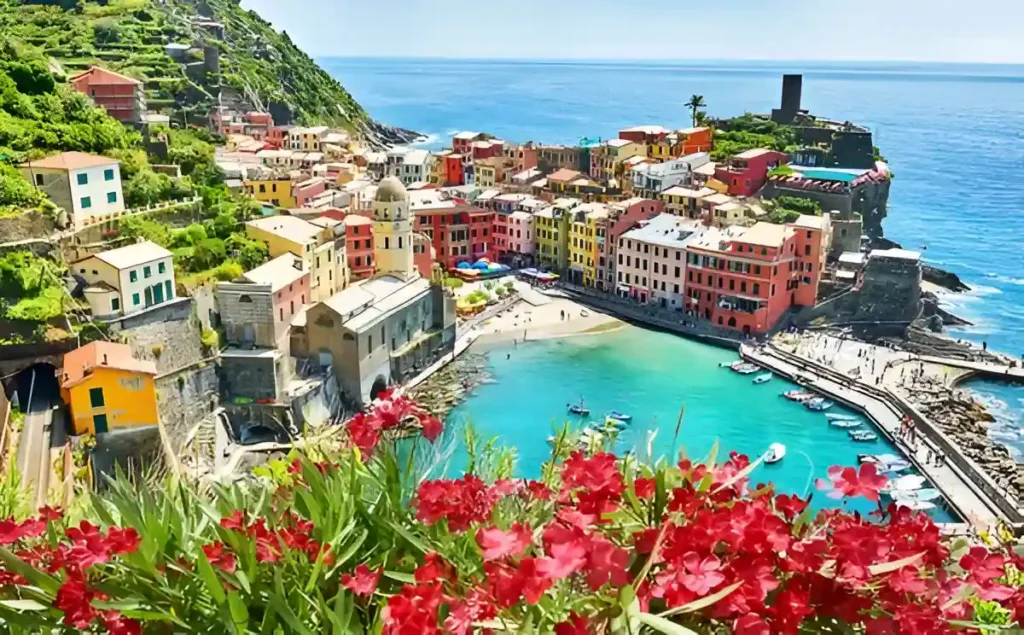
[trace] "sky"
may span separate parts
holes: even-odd
[[[243,7],[256,10],[312,56],[554,59],[775,60],[896,61],[990,63],[1024,63],[1024,39],[1019,32],[1024,20],[1024,0],[893,0],[869,2],[850,0],[734,0],[711,4],[685,0],[654,2],[647,0],[517,0],[507,3],[477,0],[242,0]]]

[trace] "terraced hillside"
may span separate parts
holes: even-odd
[[[166,112],[182,123],[200,123],[217,103],[231,106],[269,109],[280,122],[319,123],[358,129],[368,123],[365,112],[342,87],[288,39],[253,12],[242,9],[235,0],[0,0],[0,30],[5,36],[40,47],[67,75],[97,64],[144,81],[150,110]]]

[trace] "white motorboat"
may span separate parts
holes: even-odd
[[[934,503],[926,501],[896,501],[897,507],[902,507],[917,511],[922,511],[934,509],[936,506]]]
[[[803,404],[810,410],[819,412],[824,411],[830,408],[834,405],[833,401],[822,398],[821,397],[809,400]]]
[[[826,413],[825,416],[829,421],[859,421],[861,418],[855,415],[849,415],[838,413]]]
[[[816,397],[814,393],[802,390],[791,390],[779,394],[791,401],[802,403]]]
[[[860,463],[890,464],[899,461],[903,461],[904,459],[898,455],[892,454],[880,454],[876,455],[868,454],[862,454],[857,456]]]
[[[902,502],[927,501],[932,501],[941,498],[942,495],[940,491],[934,488],[927,488],[911,491],[893,491],[892,496],[893,500],[898,503]]]
[[[926,482],[926,478],[919,475],[908,475],[889,480],[881,489],[880,492],[885,495],[893,495],[897,493],[907,493],[920,490]]]
[[[849,431],[849,435],[852,440],[858,442],[872,442],[878,440],[878,435],[875,433],[870,431],[853,429]]]
[[[837,428],[844,429],[851,429],[858,428],[864,423],[860,420],[852,420],[839,419],[835,420],[829,420],[829,425]]]
[[[760,368],[756,365],[751,363],[745,363],[738,366],[731,367],[733,371],[739,374],[744,375],[750,375],[757,372]]]
[[[764,454],[763,457],[764,463],[771,464],[779,462],[786,455],[786,446],[780,443],[772,443]]]
[[[773,375],[769,372],[770,373],[764,373],[757,376],[753,379],[752,383],[758,385],[766,383],[772,379]]]
[[[898,460],[891,463],[881,464],[877,464],[877,472],[881,474],[894,474],[911,469],[912,465],[908,460]]]

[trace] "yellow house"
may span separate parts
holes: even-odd
[[[64,357],[60,394],[69,407],[73,433],[77,435],[106,433],[110,429],[159,425],[155,386],[156,364],[151,361],[143,361],[133,358],[130,346],[120,343],[97,341],[67,353]]]
[[[245,180],[244,187],[247,193],[258,201],[271,204],[277,207],[288,209],[295,208],[297,204],[292,192],[292,181],[287,178],[272,178],[268,179]]]
[[[598,203],[587,203],[578,206],[569,214],[570,218],[568,223],[569,275],[574,282],[593,287],[596,279],[597,261],[597,226],[599,219],[607,218],[607,209],[605,205]]]
[[[556,266],[557,262],[558,229],[555,222],[553,206],[547,206],[536,213],[534,218],[535,228],[536,255],[540,263],[551,266]]]
[[[663,202],[665,211],[674,215],[694,219],[702,218],[702,200],[707,197],[716,194],[715,190],[704,186],[698,190],[681,186],[674,186],[662,192],[659,196]]]
[[[267,242],[270,257],[275,258],[287,253],[299,256],[303,261],[305,270],[310,271],[310,284],[311,302],[323,301],[346,287],[349,278],[343,229],[339,235],[334,228],[319,225],[296,216],[280,215],[251,220],[246,223],[246,233],[249,238]]]

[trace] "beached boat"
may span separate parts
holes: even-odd
[[[568,405],[568,412],[571,414],[575,414],[584,416],[588,416],[590,414],[590,410],[580,405]]]
[[[825,416],[828,420],[833,421],[860,421],[861,417],[854,415],[848,415],[840,413],[826,413]]]
[[[786,446],[780,443],[772,443],[764,454],[763,457],[764,462],[770,464],[776,463],[782,460],[786,453]]]
[[[851,430],[849,433],[850,438],[854,441],[859,442],[869,442],[878,440],[878,435],[873,432],[861,430]]]
[[[930,501],[939,499],[943,496],[940,491],[934,488],[926,488],[909,491],[896,491],[892,492],[892,497],[895,502]]]
[[[809,400],[815,398],[815,394],[807,391],[795,389],[779,394],[789,400],[801,403]]]
[[[629,422],[632,420],[632,416],[628,414],[620,412],[616,410],[612,410],[608,415],[608,418],[616,420],[623,422]]]
[[[934,509],[936,506],[934,503],[926,501],[896,501],[896,506],[918,511],[922,511]]]
[[[845,429],[851,429],[858,428],[863,425],[863,422],[859,420],[847,420],[829,420],[828,424],[836,428]]]
[[[766,383],[772,379],[773,375],[770,373],[764,373],[759,375],[754,378],[752,383],[759,385]]]
[[[830,408],[835,404],[832,401],[818,397],[804,402],[805,407],[812,411],[821,412]]]
[[[884,495],[892,495],[898,492],[911,492],[921,489],[926,482],[926,478],[919,475],[906,475],[894,479],[890,479],[879,491]]]

